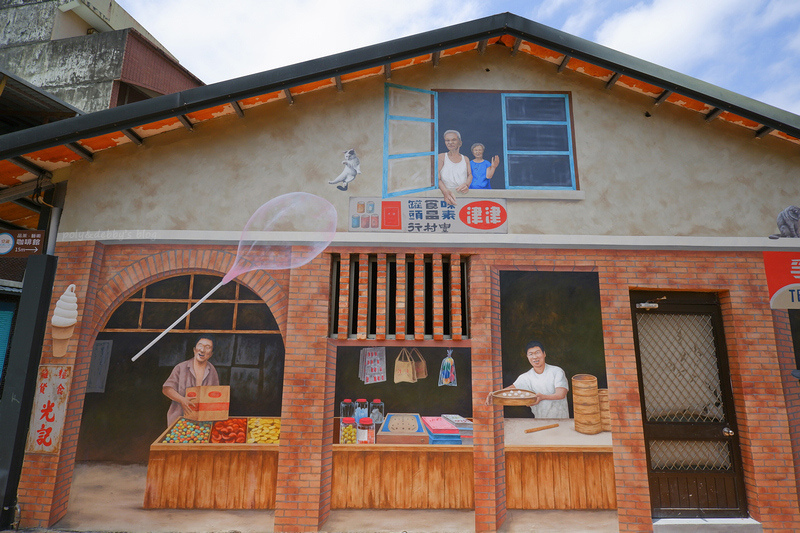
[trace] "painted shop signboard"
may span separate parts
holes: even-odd
[[[357,198],[350,198],[349,213],[349,231],[380,232],[430,233],[508,233],[508,219],[505,199],[473,199],[459,198],[458,205],[451,205],[441,198],[407,198],[401,199]]]
[[[800,252],[763,252],[764,263],[770,299],[770,309],[800,309]]]
[[[72,366],[68,365],[42,365],[39,370],[29,433],[26,447],[26,451],[30,453],[58,453],[60,449],[66,412],[66,404],[69,397],[69,391],[71,382]]]

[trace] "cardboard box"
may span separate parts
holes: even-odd
[[[398,414],[387,414],[385,420],[376,436],[376,443],[385,444],[429,444],[429,437],[425,429],[419,414],[400,413]]]
[[[196,411],[184,413],[184,417],[190,420],[199,421],[209,421],[226,420],[229,415],[230,386],[202,386],[200,387],[187,387],[186,394],[188,398],[197,398],[196,404],[198,408]]]

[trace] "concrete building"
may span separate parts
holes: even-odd
[[[666,524],[689,531],[725,518],[728,530],[799,530],[800,436],[795,351],[798,317],[770,295],[795,290],[788,267],[800,258],[797,239],[774,238],[776,216],[800,196],[800,117],[508,13],[8,134],[0,149],[0,180],[32,178],[9,161],[20,157],[68,185],[55,253],[59,260],[43,340],[18,495],[23,525],[47,527],[66,515],[75,462],[148,463],[143,508],[274,509],[272,531],[318,531],[338,509],[459,509],[473,511],[475,531],[498,531],[514,509],[616,510],[620,531],[650,531]],[[213,363],[221,385],[230,387],[228,430],[259,418],[281,421],[279,443],[167,442],[190,426],[198,434],[212,428],[183,419],[169,426],[163,387],[174,369],[196,359],[195,344],[199,335],[213,335]],[[473,420],[473,433],[454,443],[406,416],[380,430],[375,444],[340,443],[340,401],[380,398],[391,415],[459,415]],[[531,418],[536,411],[496,392],[543,365],[545,357],[556,391],[536,390],[544,402],[568,401],[569,418]],[[218,290],[147,351],[150,341],[212,290]],[[768,276],[773,258],[786,259],[786,283],[775,285]],[[407,423],[426,443],[390,443]],[[67,147],[72,143],[100,157],[85,160]],[[545,344],[537,359],[526,345],[534,338]],[[484,172],[490,188],[461,187],[481,181]]]
[[[44,1],[4,0],[0,3],[0,68],[28,81],[87,113],[199,86],[203,83],[188,71],[151,35],[114,1],[78,0],[48,0]]]

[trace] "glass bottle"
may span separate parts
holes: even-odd
[[[350,399],[344,399],[340,405],[340,418],[350,417],[354,417],[354,412],[355,406]]]
[[[358,444],[375,444],[375,426],[371,418],[365,417],[359,420],[356,437]]]
[[[355,444],[356,442],[357,426],[353,417],[344,417],[341,419],[340,430],[340,444]]]
[[[384,403],[379,399],[374,399],[370,405],[370,411],[369,415],[373,420],[376,426],[383,423],[384,419]]]
[[[358,421],[362,418],[369,416],[369,402],[365,399],[357,399],[355,405],[354,418]]]

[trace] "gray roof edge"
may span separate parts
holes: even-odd
[[[288,88],[313,81],[381,65],[464,44],[508,34],[675,92],[766,125],[800,138],[800,116],[728,90],[510,13],[502,13],[357,49],[183,91],[51,123],[0,136],[0,159],[7,159],[53,146],[134,127],[154,121]]]

